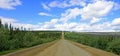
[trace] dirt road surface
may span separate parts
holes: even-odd
[[[4,55],[2,56],[117,56],[117,55],[107,52],[97,49],[87,46],[77,43],[73,42],[71,42],[67,40],[61,39],[63,40],[56,41],[42,45],[30,48],[23,50],[17,52]]]
[[[46,44],[41,45],[26,49],[22,50],[12,53],[4,55],[2,56],[119,56],[112,53],[107,52],[97,49],[87,46],[74,42],[69,41],[64,39],[64,34],[62,31],[62,35],[61,40],[54,41]]]

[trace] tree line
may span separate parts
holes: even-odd
[[[69,40],[71,40],[82,44],[97,48],[110,52],[120,55],[120,35],[107,35],[103,34],[105,35],[93,34],[80,33],[70,32],[66,32],[65,34],[65,38]]]
[[[13,24],[9,24],[5,23],[7,24],[2,24],[1,19],[0,20],[0,52],[9,51],[7,50],[12,50],[16,49],[29,47],[34,46],[39,44],[43,44],[44,43],[53,41],[57,39],[60,39],[61,35],[61,32],[57,31],[29,31],[22,27],[20,28],[16,28],[11,25]]]

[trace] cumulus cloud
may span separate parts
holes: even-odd
[[[35,24],[36,25],[30,24],[19,23],[19,21],[15,19],[11,18],[4,17],[0,17],[2,19],[3,23],[12,23],[13,26],[18,27],[24,26],[26,28],[30,28],[34,30],[60,30],[71,31],[86,32],[93,32],[97,31],[95,32],[100,31],[104,32],[108,31],[107,32],[119,30],[120,28],[120,18],[116,18],[111,22],[107,21],[100,23],[99,22],[103,19],[101,18],[105,16],[113,9],[114,3],[115,2],[110,1],[100,0],[96,0],[96,1],[89,4],[86,4],[85,1],[87,0],[74,0],[66,1],[66,0],[61,3],[60,2],[56,0],[56,1],[51,2],[49,5],[47,5],[43,3],[42,4],[43,8],[47,10],[50,10],[50,7],[56,7],[63,8],[73,6],[84,6],[81,8],[76,7],[72,8],[68,8],[67,11],[66,9],[64,13],[62,13],[60,18],[54,18],[49,21],[41,23]],[[68,22],[69,20],[76,19],[78,15],[80,17],[82,17],[78,19],[88,20],[90,22],[84,22],[86,23],[80,22]],[[52,15],[47,13],[41,12],[40,11],[39,15],[44,16],[54,16]]]
[[[92,24],[96,24],[94,23],[100,22],[101,18],[96,18],[94,16],[90,22]]]
[[[0,0],[0,8],[5,9],[16,9],[13,7],[20,5],[21,5],[21,1],[19,0]]]
[[[74,0],[66,1],[68,0],[60,1],[56,1],[58,0],[54,1],[53,1],[49,3],[50,8],[51,7],[55,7],[62,8],[74,6],[85,6],[86,5],[85,1],[86,3],[86,0]]]
[[[12,23],[12,26],[17,28],[21,28],[22,27],[27,29],[25,30],[30,29],[32,30],[37,28],[37,29],[41,27],[41,25],[37,24],[32,24],[26,23],[22,23],[16,22],[18,23]]]
[[[36,24],[40,26],[39,27],[32,29],[35,30],[56,30],[55,27],[56,24],[58,24],[58,19],[52,19],[52,20],[47,22],[41,23]]]
[[[63,8],[68,6],[68,3],[67,5],[65,1],[63,2],[57,1],[53,1],[51,2],[50,2],[49,6],[52,7],[56,7]]]
[[[59,30],[70,31],[84,32],[110,32],[113,31],[111,32],[115,31],[115,30],[111,28],[111,24],[107,22],[105,22],[101,24],[95,24],[91,26],[90,24],[86,23],[82,23],[70,22],[70,23],[56,24],[52,25],[55,27],[51,29]],[[105,26],[106,26],[106,27],[105,28]]]
[[[8,23],[11,24],[9,23],[14,23],[18,21],[12,18],[9,18],[0,16],[1,21],[2,19],[2,24]]]
[[[52,16],[52,15],[47,13],[41,12],[38,14],[41,16]]]
[[[55,24],[55,29],[59,30],[72,31],[75,26],[76,28],[77,23],[75,22],[70,22],[72,23],[67,23],[59,24]]]
[[[97,1],[97,2],[90,4],[89,4],[82,9],[81,11],[81,15],[82,19],[92,19],[94,16],[96,18],[106,16],[111,10],[113,8],[114,2],[110,1]]]
[[[120,18],[115,18],[111,23],[112,30],[113,29],[117,31],[120,31]]]
[[[120,9],[120,4],[116,3],[114,5],[114,10],[116,10]]]
[[[120,27],[120,18],[116,18],[112,21],[112,25],[119,25]]]
[[[67,9],[65,12],[61,14],[61,16],[60,20],[64,22],[67,22],[68,20],[75,19],[77,16],[81,16],[81,19],[84,20],[90,20],[92,24],[93,23],[96,23],[100,21],[102,17],[106,16],[109,12],[110,13],[113,8],[114,2],[110,1],[96,1],[96,2],[88,4],[89,5],[82,7],[84,8],[77,8],[79,7]]]
[[[79,14],[80,16],[80,9],[79,8],[75,8],[73,9],[69,9],[65,11],[66,12],[61,14],[61,19],[60,20],[64,22],[66,22],[71,19],[75,19]]]
[[[45,4],[43,3],[40,4],[42,5],[44,9],[49,10],[51,9]]]
[[[85,6],[86,4],[86,0],[70,0],[69,3],[70,6]]]
[[[86,4],[85,1],[87,0],[83,0],[83,2],[81,3],[77,3],[82,0],[72,0],[68,1],[66,0],[62,2],[58,1],[54,1],[52,2],[47,6],[51,7],[55,7],[62,8],[74,6],[84,6],[80,8],[76,7],[72,8],[68,8],[64,13],[61,13],[61,17],[57,19],[54,19],[50,21],[43,23],[41,28],[39,29],[44,29],[49,30],[47,29],[54,30],[61,30],[72,31],[87,32],[98,32],[96,31],[103,32],[111,32],[111,31],[113,32],[119,29],[120,27],[120,22],[119,18],[117,18],[111,22],[109,21],[101,21],[105,19],[103,18],[108,15],[112,10],[113,9],[115,8],[115,2],[111,1],[101,0],[92,0],[90,3]],[[78,18],[82,20],[89,21],[87,22],[69,22],[69,20],[76,19],[78,16],[82,18]],[[63,23],[58,23],[58,22],[62,22]]]
[[[111,24],[109,22],[105,22],[103,23],[95,24],[91,26],[91,24],[87,23],[78,23],[78,25],[74,28],[73,29],[74,31],[83,32],[111,32],[115,31],[111,28]]]
[[[75,22],[63,23],[59,23],[59,19],[56,18],[51,20],[51,21],[46,22],[42,23],[34,24],[36,25],[25,23],[19,23],[19,21],[15,19],[11,18],[3,17],[0,16],[1,20],[2,18],[2,22],[3,24],[7,23],[11,23],[14,27],[18,27],[21,28],[19,27],[29,28],[33,30],[58,30],[71,31],[86,32],[111,32],[112,31],[113,32],[117,30],[117,31],[120,30],[120,18],[117,18],[115,19],[111,22],[106,22],[108,21],[101,23],[95,24],[91,26],[91,24],[87,23],[79,23]]]
[[[30,29],[28,28],[33,29],[41,27],[38,25],[40,24],[35,25],[31,24],[19,23],[19,21],[13,18],[4,17],[0,16],[0,18],[2,22],[2,24],[7,24],[5,23],[9,24],[7,25],[12,24],[13,27],[18,28],[25,27],[23,28]]]

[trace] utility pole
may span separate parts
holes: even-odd
[[[62,39],[64,39],[64,32],[62,30]]]

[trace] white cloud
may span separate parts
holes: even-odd
[[[111,10],[113,8],[114,2],[110,1],[97,1],[97,2],[90,4],[89,4],[82,9],[81,11],[81,15],[82,19],[92,19],[94,16],[96,18],[106,16]]]
[[[42,5],[44,9],[49,10],[51,9],[45,4],[43,3],[40,4]]]
[[[58,1],[53,1],[48,5],[51,7],[56,7],[63,8],[68,6],[68,4],[66,4],[66,1],[62,2]]]
[[[112,26],[112,29],[115,31],[119,31],[120,33],[120,25],[118,26]]]
[[[19,21],[15,19],[11,18],[5,17],[0,16],[0,18],[2,22],[2,24],[4,24],[8,23],[9,24],[7,25],[12,24],[13,27],[15,28],[19,28],[23,27],[27,29],[30,29],[28,28],[32,29],[39,28],[40,27],[38,23],[37,25],[29,24],[19,23]]]
[[[59,30],[72,31],[75,26],[76,28],[77,24],[78,23],[72,22],[71,23],[67,23],[59,24],[55,24],[55,29]]]
[[[95,24],[91,26],[89,23],[80,23],[73,22],[69,23],[57,24],[55,24],[55,28],[52,29],[59,30],[71,31],[84,32],[110,32],[113,31],[111,32],[115,31],[115,30],[111,28],[110,23],[106,22],[105,22],[101,24]]]
[[[25,26],[25,28],[30,28],[34,30],[59,30],[74,31],[84,32],[84,31],[88,32],[92,31],[90,32],[95,31],[93,32],[97,31],[95,32],[100,31],[105,32],[105,31],[109,32],[110,31],[114,31],[120,29],[120,18],[117,18],[112,21],[113,22],[105,21],[107,22],[97,23],[99,22],[103,19],[101,18],[105,16],[113,9],[114,3],[115,2],[109,1],[101,1],[103,0],[96,1],[87,5],[85,4],[87,3],[84,3],[85,0],[83,2],[79,3],[78,2],[82,0],[70,0],[69,2],[65,1],[63,1],[63,4],[57,1],[51,2],[51,4],[47,5],[43,3],[42,4],[43,8],[47,10],[50,10],[50,7],[56,7],[63,8],[73,6],[83,6],[83,8],[73,7],[75,8],[70,8],[64,11],[66,12],[62,13],[60,18],[56,18],[49,20],[51,21],[35,24],[36,25],[31,24],[27,24],[19,23],[18,20],[12,19],[13,18],[0,17],[1,18],[3,18],[3,22],[9,22],[13,24],[13,26],[18,27]],[[86,23],[80,22],[67,22],[70,20],[78,18],[76,17],[78,16],[80,17],[81,15],[81,19],[85,19],[90,21],[88,22],[84,22]],[[52,15],[47,13],[41,12],[40,11],[39,15],[44,16],[54,16]]]
[[[18,28],[23,27],[29,29],[29,28],[33,30],[60,30],[71,31],[86,32],[99,32],[97,31],[102,32],[111,32],[112,31],[113,32],[117,30],[120,30],[120,18],[117,18],[115,19],[111,22],[106,21],[106,22],[96,24],[92,25],[88,23],[79,23],[75,22],[65,23],[59,23],[59,19],[56,18],[51,20],[51,21],[46,22],[42,23],[34,24],[36,25],[25,23],[27,24],[23,23],[19,23],[19,21],[15,19],[11,18],[3,17],[0,16],[1,20],[2,18],[2,23],[5,24],[6,23],[10,23],[15,27],[20,27]],[[96,22],[96,19],[95,20]]]
[[[20,5],[21,5],[21,1],[19,0],[0,0],[0,8],[5,9],[16,9],[13,7]]]
[[[81,0],[74,0],[66,1],[66,0],[62,2],[56,0],[56,1],[51,2],[48,6],[51,7],[57,7],[62,8],[74,6],[83,6],[82,8],[74,7],[75,8],[70,8],[64,11],[66,12],[62,13],[60,18],[58,19],[54,19],[50,21],[43,23],[42,22],[42,27],[39,28],[40,31],[40,29],[43,30],[61,30],[72,31],[87,32],[98,32],[96,31],[103,32],[111,32],[111,31],[113,32],[119,29],[120,27],[120,20],[118,19],[111,21],[113,22],[107,21],[101,21],[104,20],[104,16],[108,15],[112,10],[113,8],[114,10],[115,2],[111,1],[101,0],[95,0],[87,4],[83,2],[87,1],[85,0],[81,3],[76,3],[80,1]],[[84,20],[89,21],[87,22],[69,22],[69,20],[76,19],[78,15],[79,18],[81,15],[81,19]],[[83,4],[83,5],[80,4],[84,3]],[[58,23],[59,22],[61,23]],[[118,26],[115,26],[116,25]]]
[[[120,31],[120,18],[115,18],[111,23],[111,28],[117,31]]]
[[[110,14],[110,12],[113,8],[114,2],[110,1],[96,1],[98,2],[87,4],[89,5],[82,7],[84,8],[77,8],[79,7],[74,8],[70,9],[72,8],[66,10],[65,12],[61,14],[61,16],[60,21],[67,22],[67,21],[72,19],[76,19],[77,16],[81,16],[81,19],[84,20],[90,20],[92,24],[93,23],[96,23],[100,21],[102,17],[106,16],[109,12]]]
[[[33,29],[39,27],[38,25],[29,24],[17,23],[19,22],[15,23],[12,23],[12,27],[13,26],[17,28],[19,28],[23,27],[27,29],[30,29],[28,28]]]
[[[80,23],[74,28],[73,29],[74,31],[83,32],[108,32],[112,31],[113,32],[115,30],[111,29],[110,23],[109,22],[105,22],[101,24],[99,23],[100,24],[95,24],[91,26],[89,23]]]
[[[53,24],[51,24],[52,19],[50,22],[47,22],[42,25],[45,26],[41,29],[45,29],[49,30],[47,29],[61,30],[72,31],[87,32],[98,32],[96,31],[103,32],[113,32],[119,29],[120,29],[120,19],[118,18],[112,21],[113,22],[107,21],[101,21],[104,20],[104,16],[107,16],[112,10],[112,8],[113,10],[115,6],[115,2],[111,1],[101,0],[95,0],[87,4],[85,2],[84,4],[85,0],[83,2],[83,5],[81,5],[82,3],[76,3],[80,1],[81,0],[74,0],[66,1],[66,0],[62,2],[56,1],[54,1],[49,4],[50,7],[57,7],[62,8],[74,6],[83,6],[83,8],[73,7],[75,8],[70,8],[64,11],[66,12],[62,13],[60,18],[56,20],[59,21]],[[76,16],[81,16],[81,19],[84,20],[85,20],[89,22],[67,22],[70,20],[75,19],[78,17]],[[58,23],[58,22],[62,22],[63,23]],[[115,26],[116,25],[118,26]]]
[[[61,16],[62,16],[60,20],[61,21],[66,22],[71,19],[75,19],[79,14],[80,16],[80,9],[79,8],[75,8],[73,9],[69,9],[64,12],[66,13],[62,13]]]
[[[96,24],[94,23],[100,22],[101,19],[100,18],[96,18],[94,16],[90,22],[92,24]]]
[[[12,18],[9,18],[0,16],[0,18],[2,22],[2,24],[8,23],[11,24],[9,23],[14,23],[18,21]]]
[[[92,0],[89,2],[94,2],[92,3],[99,1],[108,1],[106,0]]]
[[[47,13],[41,12],[38,14],[41,16],[52,16],[52,15]]]
[[[41,30],[58,30],[71,31],[85,32],[95,32],[100,31],[98,32],[103,32],[108,31],[106,32],[114,31],[114,29],[113,31],[109,22],[105,22],[101,24],[95,24],[91,26],[89,23],[78,23],[74,22],[66,23],[59,23],[55,21],[55,22],[54,24],[52,19],[50,22],[44,22],[46,23],[42,24],[42,27],[38,29]],[[56,19],[55,18],[55,20],[56,20]]]
[[[54,29],[54,25],[58,23],[58,19],[53,19],[49,22],[47,22],[43,23],[43,27],[42,25],[41,29]]]
[[[86,4],[86,0],[70,0],[69,3],[70,6],[76,6],[74,5],[79,6],[85,6]]]
[[[112,21],[112,25],[119,25],[120,27],[120,18],[116,18]]]
[[[112,22],[112,23],[108,21],[102,22],[104,23],[99,23],[91,25],[91,21],[89,24],[89,22],[85,23],[80,22],[80,23],[75,22],[71,22],[67,23],[69,22],[63,23],[58,23],[59,21],[59,19],[54,19],[49,22],[47,22],[43,23],[41,28],[38,29],[41,30],[39,29],[44,30],[58,30],[71,31],[85,32],[113,32],[117,30],[120,30],[120,24],[120,20],[117,18],[118,19],[114,19]],[[92,22],[94,23],[99,22],[99,19],[95,18],[94,18]],[[119,24],[119,25],[116,26],[112,24],[117,24],[115,23]]]
[[[58,0],[54,1],[53,1],[49,3],[50,8],[51,7],[55,7],[62,8],[74,6],[85,6],[86,5],[85,1],[87,0],[71,0],[69,1],[65,0],[61,2],[62,1],[56,1]]]
[[[120,9],[120,4],[116,3],[114,5],[114,10],[116,10]]]
[[[58,19],[53,19],[52,18],[51,23],[54,24],[58,23]]]

